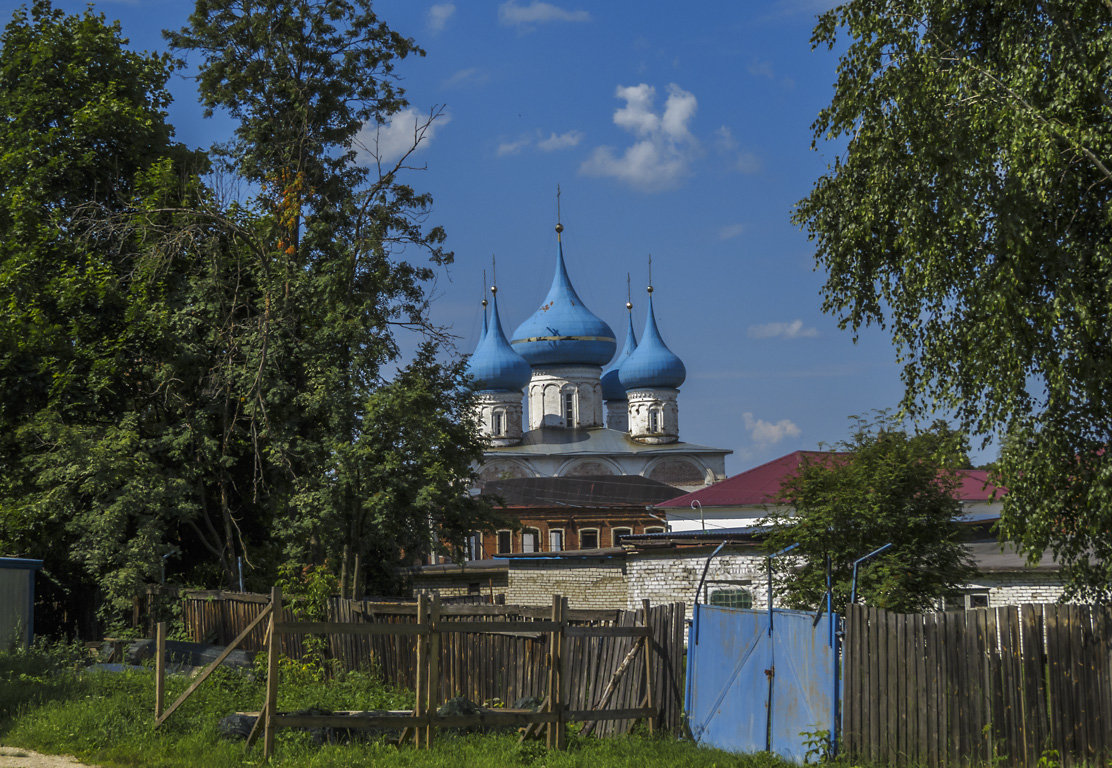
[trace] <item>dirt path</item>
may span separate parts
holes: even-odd
[[[67,756],[44,755],[27,749],[0,745],[0,768],[95,768],[79,762],[74,758]]]

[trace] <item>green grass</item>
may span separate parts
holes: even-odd
[[[9,746],[73,755],[101,766],[180,768],[199,766],[214,768],[264,764],[258,746],[245,755],[242,741],[226,741],[216,732],[219,719],[230,712],[258,710],[264,695],[261,681],[219,669],[158,731],[153,728],[153,672],[149,670],[116,673],[81,670],[71,651],[55,649],[0,655],[0,741]],[[629,737],[605,739],[571,737],[566,752],[549,751],[535,741],[518,746],[517,733],[460,736],[437,734],[432,750],[422,751],[379,741],[317,747],[305,731],[280,730],[273,766],[314,768],[358,766],[384,766],[500,768],[504,766],[590,766],[596,768],[609,766],[721,768],[782,768],[788,764],[768,755],[734,755],[663,737]],[[314,707],[329,709],[384,709],[412,707],[412,693],[388,689],[371,675],[355,673],[321,683],[312,668],[287,663],[278,701],[281,711]],[[167,702],[172,701],[191,681],[172,675],[167,682]]]

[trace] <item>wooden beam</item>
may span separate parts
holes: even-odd
[[[267,668],[266,695],[264,709],[263,754],[265,760],[273,756],[274,748],[277,707],[277,692],[280,673],[278,663],[281,636],[276,628],[282,613],[282,599],[280,587],[274,586],[271,591],[269,642],[267,646]]]
[[[267,607],[232,641],[216,659],[207,666],[180,697],[156,718],[155,727],[160,726],[208,677],[255,628],[260,622],[270,614],[271,608]]]
[[[387,623],[376,624],[372,623],[308,622],[278,622],[275,629],[283,635],[330,634],[381,635],[412,635],[427,634],[427,628],[415,624]]]
[[[440,597],[437,593],[433,598],[429,613],[428,662],[426,709],[430,714],[435,715],[437,711],[439,699],[440,677],[441,638],[439,630],[441,603]],[[434,726],[430,723],[426,728],[425,741],[425,747],[430,749],[434,730]]]
[[[158,622],[156,627],[155,650],[156,666],[155,689],[155,719],[157,724],[164,707],[166,663],[166,621]]]

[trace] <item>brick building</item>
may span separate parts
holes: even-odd
[[[484,494],[498,498],[506,523],[504,528],[481,535],[481,545],[474,554],[480,559],[515,553],[547,553],[574,550],[591,550],[619,546],[622,536],[664,532],[667,526],[659,517],[648,511],[647,507],[683,493],[680,489],[651,479],[638,476],[558,477],[517,478],[489,482],[484,487]]]

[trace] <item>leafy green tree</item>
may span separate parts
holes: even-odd
[[[472,394],[467,386],[463,361],[447,364],[437,362],[437,346],[430,342],[423,345],[413,360],[388,382],[369,394],[362,408],[359,435],[354,441],[338,441],[330,453],[333,462],[326,470],[330,483],[305,482],[295,505],[306,512],[290,522],[286,538],[291,556],[298,562],[319,561],[326,554],[344,553],[347,566],[352,569],[357,556],[361,573],[351,577],[357,587],[364,583],[386,591],[399,585],[398,565],[420,565],[433,553],[456,557],[464,540],[476,530],[494,522],[488,499],[468,493],[476,478],[472,469],[482,458],[482,444],[476,440]]]
[[[959,479],[955,471],[963,462],[962,437],[941,423],[929,430],[910,436],[886,417],[874,425],[858,420],[852,438],[818,457],[805,459],[797,473],[784,480],[775,506],[764,522],[772,527],[766,543],[772,552],[799,544],[789,555],[773,560],[776,592],[790,607],[814,608],[825,601],[827,561],[829,557],[834,610],[840,613],[850,601],[853,561],[890,542],[893,547],[859,566],[857,593],[871,605],[907,613],[927,609],[967,580],[972,573],[967,553],[958,540],[954,519],[962,510],[955,494]]]
[[[949,0],[852,0],[822,15],[812,37],[816,46],[844,45],[833,99],[813,124],[815,141],[834,141],[840,154],[794,213],[817,245],[817,261],[828,273],[823,293],[823,308],[855,331],[874,323],[890,332],[902,358],[907,408],[951,410],[972,433],[1008,436],[998,471],[1007,488],[1000,529],[1036,560],[1048,546],[1064,566],[1073,594],[1102,599],[1112,594],[1112,456],[1107,451],[1112,434],[1112,348],[1108,332],[1112,299],[1112,133],[1107,129],[1112,112],[1112,10],[1098,1],[1003,4]]]
[[[119,29],[90,12],[69,16],[40,1],[15,13],[0,42],[0,317],[0,549],[45,558],[47,578],[41,581],[46,601],[72,622],[89,626],[94,589],[136,584],[158,570],[168,504],[177,488],[142,446],[147,437],[136,409],[156,396],[136,365],[144,347],[144,282],[137,279],[134,242],[118,249],[102,231],[84,225],[89,209],[116,214],[128,209],[160,168],[177,177],[204,162],[174,142],[163,112],[170,99],[164,86],[171,70],[165,57],[127,51]],[[107,585],[95,577],[111,562],[115,570]],[[111,547],[97,534],[115,526]]]
[[[376,20],[368,5],[331,2],[248,4],[203,2],[175,43],[201,51],[202,99],[241,121],[235,139],[217,152],[224,174],[258,193],[249,199],[225,201],[201,181],[207,158],[176,145],[165,121],[167,57],[127,52],[117,29],[95,15],[66,16],[41,0],[9,24],[0,54],[0,179],[0,300],[13,311],[0,315],[0,457],[0,549],[45,557],[57,583],[73,585],[71,606],[102,605],[104,616],[120,616],[138,589],[166,568],[172,578],[234,587],[242,558],[250,585],[272,584],[280,566],[340,559],[336,572],[350,571],[355,553],[375,580],[435,542],[451,547],[482,521],[484,508],[462,493],[481,445],[466,425],[469,400],[456,365],[435,363],[438,346],[427,347],[391,382],[382,371],[400,363],[395,331],[408,327],[442,340],[427,320],[425,286],[437,264],[450,261],[441,230],[424,225],[431,200],[397,181],[405,160],[372,174],[352,148],[365,121],[381,121],[405,104],[390,78],[394,60],[417,49]],[[404,260],[402,248],[429,256],[424,266]],[[382,444],[383,429],[405,435]]]

